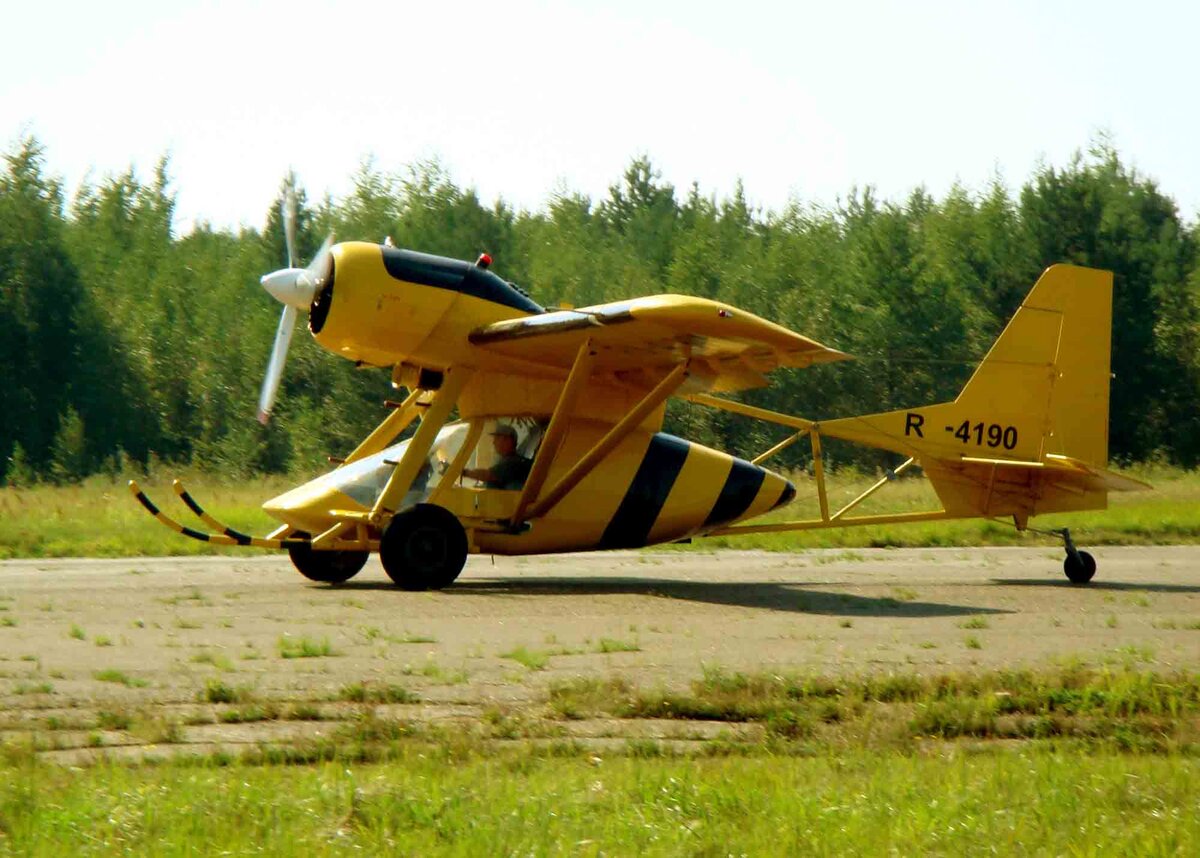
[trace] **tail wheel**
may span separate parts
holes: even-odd
[[[1067,555],[1064,561],[1064,571],[1068,579],[1074,584],[1086,584],[1092,579],[1096,571],[1097,565],[1093,556],[1088,551],[1077,551]]]
[[[363,568],[369,556],[369,551],[332,550],[322,551],[314,550],[307,545],[288,547],[290,559],[298,571],[305,577],[311,580],[324,583],[341,583],[351,578]]]
[[[468,551],[468,543],[465,531],[456,516],[440,506],[428,504],[421,504],[395,516],[384,531],[380,544],[380,559],[387,574],[401,588],[414,591],[445,588],[456,579],[465,564]]]

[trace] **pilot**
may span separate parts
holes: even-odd
[[[491,434],[494,449],[497,455],[497,459],[490,468],[469,468],[462,470],[465,477],[483,481],[487,488],[510,490],[521,489],[527,478],[532,464],[531,460],[517,453],[517,432],[510,424],[498,424]]]

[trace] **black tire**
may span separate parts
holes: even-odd
[[[1068,579],[1074,584],[1087,584],[1093,577],[1096,571],[1097,565],[1093,556],[1085,551],[1078,551],[1073,555],[1068,555],[1064,560],[1064,571]]]
[[[369,556],[368,551],[328,550],[324,551],[314,550],[306,545],[287,548],[294,567],[305,577],[316,582],[335,584],[349,580],[363,568]]]
[[[429,504],[421,504],[395,516],[383,533],[380,544],[380,558],[387,575],[401,588],[412,591],[441,589],[451,584],[458,576],[465,564],[468,551],[468,543],[465,531],[455,515],[442,507]]]

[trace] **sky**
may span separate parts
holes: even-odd
[[[196,0],[115,0],[97,5],[49,0],[12,3],[0,15],[0,142],[5,150],[30,133],[45,145],[47,168],[70,188],[132,168],[146,179],[161,156],[168,155],[180,234],[202,220],[219,227],[262,226],[285,172],[294,168],[310,199],[348,194],[353,175],[368,158],[378,170],[399,172],[418,160],[439,159],[456,183],[519,208],[538,209],[563,189],[601,197],[635,156],[647,155],[668,182],[725,197],[741,178],[751,203],[776,211],[793,199],[831,206],[853,186],[873,185],[884,197],[901,198],[919,185],[940,196],[957,181],[978,191],[996,176],[1015,189],[1042,163],[1061,165],[1100,134],[1108,134],[1126,162],[1157,181],[1191,222],[1200,214],[1200,65],[1196,58],[1200,4],[1155,2],[864,2],[655,2],[651,0],[460,2],[200,2]]]

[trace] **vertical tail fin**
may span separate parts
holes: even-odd
[[[1112,312],[1112,273],[1059,263],[1044,272],[953,404],[965,414],[981,419],[998,411],[1009,414],[1042,415],[1041,442],[1033,458],[1039,460],[1047,453],[1062,455],[1101,467],[1106,466]]]
[[[1107,461],[1107,438],[1112,292],[1112,273],[1064,264],[1047,268],[957,398],[953,402],[820,423],[821,433],[925,459],[960,461],[964,457],[1039,462],[1048,454],[1067,457],[1103,468]]]

